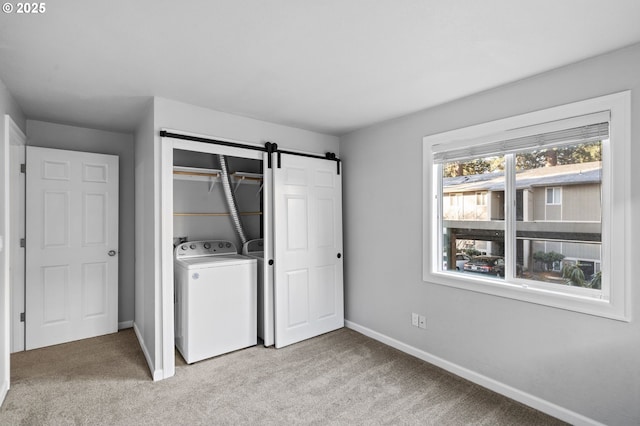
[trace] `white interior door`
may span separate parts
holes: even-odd
[[[278,348],[340,328],[344,326],[342,239],[341,175],[337,173],[336,161],[281,154],[281,168],[276,163],[273,168],[274,190],[274,238],[275,260],[274,267],[275,309],[275,346]]]
[[[27,195],[26,216],[26,349],[31,349],[116,332],[118,307],[118,156],[31,147],[27,147],[26,190]]]

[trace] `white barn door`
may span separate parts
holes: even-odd
[[[27,147],[26,190],[27,195],[26,220],[26,350],[116,332],[118,320],[118,156],[31,147]]]
[[[275,344],[277,348],[301,341],[340,328],[344,326],[344,303],[343,282],[341,176],[334,161],[291,155],[281,154],[281,163],[279,168],[275,159],[273,166],[274,194],[274,238]]]

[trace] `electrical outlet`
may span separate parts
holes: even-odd
[[[419,325],[419,315],[416,313],[412,313],[412,326],[418,327]]]
[[[419,317],[418,324],[419,328],[426,329],[426,317],[421,315]]]

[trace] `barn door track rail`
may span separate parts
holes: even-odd
[[[214,139],[196,136],[177,133],[161,130],[159,135],[162,137],[200,142],[238,148],[249,149],[257,151],[265,152],[269,154],[267,167],[272,168],[272,158],[271,154],[276,153],[277,159],[277,167],[281,169],[281,154],[301,156],[311,158],[323,159],[336,162],[337,174],[340,175],[341,161],[334,152],[326,152],[324,156],[315,154],[310,154],[278,149],[277,143],[266,142],[264,147]]]

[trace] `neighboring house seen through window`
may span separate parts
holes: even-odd
[[[432,234],[425,237],[425,280],[619,319],[628,319],[624,253],[618,244],[625,244],[624,224],[628,214],[628,199],[616,200],[626,207],[622,213],[613,209],[614,198],[628,193],[613,190],[618,185],[625,186],[624,174],[628,172],[628,95],[620,94],[577,103],[425,138],[425,179],[431,182],[425,195],[425,228]],[[446,261],[461,254],[471,257],[462,268]],[[620,223],[613,217],[622,214]]]

